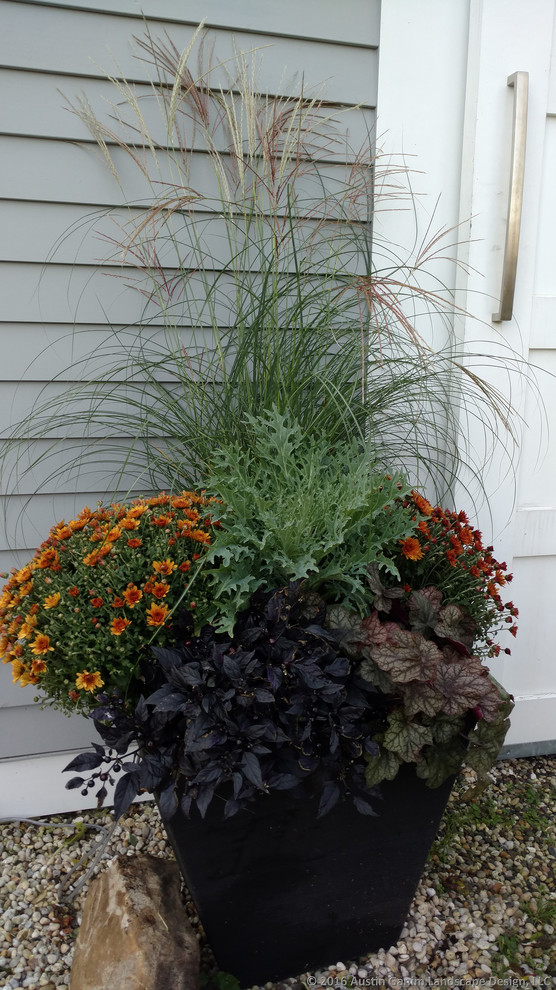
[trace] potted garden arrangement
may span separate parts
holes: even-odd
[[[82,512],[77,520],[57,525],[30,563],[10,577],[1,599],[3,661],[11,661],[16,682],[34,684],[64,708],[88,711],[105,743],[73,759],[68,787],[95,788],[100,806],[116,778],[115,815],[123,814],[140,791],[154,791],[177,857],[190,886],[219,965],[245,983],[280,978],[394,943],[398,938],[455,775],[465,762],[482,782],[502,745],[512,701],[482,662],[500,651],[492,635],[508,621],[514,633],[517,609],[499,593],[511,578],[464,516],[434,507],[400,477],[378,473],[358,443],[335,446],[306,436],[297,423],[275,409],[249,422],[250,447],[232,443],[217,450],[207,491],[146,499]]]
[[[445,440],[470,403],[490,424],[506,422],[503,403],[452,351],[432,352],[412,327],[403,304],[408,296],[436,308],[441,297],[398,273],[376,273],[370,261],[369,202],[378,181],[376,158],[357,154],[347,168],[327,105],[312,97],[267,99],[255,91],[243,59],[230,90],[209,86],[209,68],[196,80],[170,42],[147,39],[142,48],[158,70],[158,95],[165,108],[166,142],[155,150],[177,164],[180,182],[153,182],[153,204],[117,249],[146,277],[167,330],[166,346],[153,351],[138,333],[129,356],[93,384],[68,389],[65,398],[89,399],[89,410],[66,415],[67,429],[94,424],[109,439],[116,420],[133,439],[126,460],[153,495],[124,497],[56,525],[28,565],[13,572],[0,597],[1,652],[19,685],[34,685],[44,701],[91,717],[103,741],[71,762],[69,787],[95,791],[100,806],[114,784],[114,813],[121,816],[139,793],[152,790],[220,966],[246,984],[278,979],[392,944],[399,935],[457,771],[466,764],[482,786],[503,742],[513,702],[485,665],[503,649],[496,636],[503,627],[515,635],[517,610],[502,591],[511,578],[466,516],[430,502],[402,468],[407,459],[431,490],[449,493],[464,447]],[[217,202],[193,188],[184,129],[193,121],[218,182]],[[109,157],[108,137],[137,162],[137,130],[147,126],[138,112],[129,143],[99,123],[84,103],[78,110]],[[13,438],[50,436],[53,410],[45,406],[19,427]],[[106,408],[98,398],[121,374],[127,381],[121,408]],[[228,261],[218,268],[206,216],[228,243]],[[172,285],[157,259],[169,245],[179,254]],[[113,451],[95,437],[93,447],[109,459]],[[331,166],[337,167],[330,189],[322,177]],[[156,148],[143,133],[143,148]]]

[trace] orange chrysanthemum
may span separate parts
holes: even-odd
[[[48,635],[44,634],[38,634],[31,645],[31,652],[35,655],[41,655],[48,652],[52,652],[54,649],[50,644],[50,639]]]
[[[152,590],[151,592],[154,597],[158,599],[162,599],[170,590],[170,586],[165,582],[155,582],[152,586]]]
[[[132,538],[127,540],[127,545],[131,548],[137,548],[141,546],[143,541],[139,538]]]
[[[43,605],[44,609],[50,609],[56,607],[60,601],[61,596],[59,592],[55,592],[44,599]]]
[[[422,559],[423,553],[419,540],[413,537],[409,537],[402,541],[401,540],[402,554],[408,559],[414,561]]]
[[[176,564],[169,559],[161,561],[153,561],[153,569],[157,574],[161,574],[170,575],[176,568]]]
[[[143,593],[136,585],[130,584],[123,593],[123,598],[125,601],[126,605],[132,608],[141,600]]]
[[[159,626],[164,624],[168,615],[169,611],[168,607],[165,604],[161,605],[154,603],[146,610],[147,618],[147,625],[152,626]]]
[[[79,590],[76,586],[72,586],[68,591],[68,594],[73,597],[77,597],[79,594]]]
[[[91,672],[85,670],[76,676],[76,687],[81,690],[92,692],[97,688],[103,687],[104,682],[99,671]]]
[[[419,510],[421,512],[425,515],[429,516],[433,513],[433,508],[426,498],[425,498],[416,491],[412,491],[412,497],[415,504]]]
[[[122,634],[125,630],[131,623],[131,620],[127,619],[123,617],[117,617],[112,620],[110,627],[110,631],[113,635],[118,636]]]
[[[33,675],[37,675],[45,673],[47,669],[47,666],[45,660],[40,658],[37,658],[32,661],[31,668],[31,672]]]

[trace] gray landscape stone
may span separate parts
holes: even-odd
[[[71,990],[180,990],[198,990],[200,957],[198,941],[189,923],[180,896],[180,878],[177,863],[147,855],[127,856],[121,855],[92,883],[86,899],[71,972]]]

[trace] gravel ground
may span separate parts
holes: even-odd
[[[492,773],[493,784],[481,797],[470,803],[461,802],[461,783],[455,790],[398,944],[359,960],[337,960],[327,969],[278,984],[280,990],[303,990],[316,984],[366,986],[459,986],[556,987],[556,756],[498,762]],[[8,990],[47,988],[53,990],[69,985],[73,947],[87,890],[87,881],[76,895],[64,901],[67,889],[78,884],[91,862],[100,840],[112,826],[111,813],[100,810],[75,817],[66,814],[48,819],[49,827],[21,822],[0,824],[1,875],[0,984]],[[146,852],[171,859],[172,855],[155,806],[140,803],[116,826],[100,861],[100,870],[118,853]],[[185,901],[201,943],[206,990],[234,990],[214,973],[214,963],[190,901]]]

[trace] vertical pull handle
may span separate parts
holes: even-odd
[[[511,320],[513,309],[522,208],[527,125],[529,73],[522,71],[517,71],[508,77],[507,85],[514,88],[514,103],[510,181],[507,224],[499,311],[492,316],[493,323]]]

